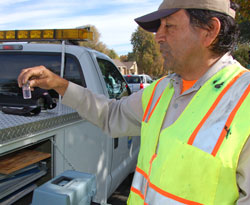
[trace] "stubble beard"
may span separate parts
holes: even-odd
[[[162,53],[164,61],[163,67],[164,65],[164,69],[167,73],[171,73],[176,72],[176,61],[173,55],[172,55],[170,51],[166,53]]]
[[[165,72],[168,73],[172,73],[176,71],[176,62],[175,58],[172,53],[170,48],[167,43],[163,43],[161,44],[160,45],[160,51],[162,55],[164,60],[163,67]]]

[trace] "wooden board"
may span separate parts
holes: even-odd
[[[28,149],[4,156],[0,158],[0,173],[3,174],[10,174],[25,167],[38,162],[47,158],[51,157],[51,154],[49,153],[45,153],[34,150],[26,150]]]

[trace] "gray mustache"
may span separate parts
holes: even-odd
[[[169,53],[170,51],[170,49],[168,45],[166,44],[160,44],[160,51],[164,53]]]

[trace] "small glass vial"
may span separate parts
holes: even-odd
[[[23,98],[26,99],[31,99],[31,91],[29,82],[28,82],[22,86]]]

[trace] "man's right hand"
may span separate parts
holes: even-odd
[[[62,78],[49,70],[43,66],[38,66],[34,67],[28,68],[22,70],[18,77],[18,83],[19,87],[21,87],[29,81],[30,86],[31,88],[35,87],[39,87],[46,90],[53,89],[58,92],[61,96],[63,96],[68,86],[68,81]]]

